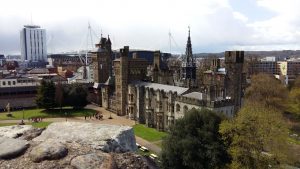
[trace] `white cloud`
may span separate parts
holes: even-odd
[[[31,13],[34,24],[38,24],[47,29],[48,36],[51,40],[48,47],[50,52],[67,50],[84,48],[88,21],[99,36],[101,28],[104,35],[110,34],[113,41],[113,47],[118,48],[129,44],[131,48],[158,49],[165,51],[169,51],[169,44],[168,33],[170,29],[179,47],[173,46],[173,52],[184,52],[187,34],[187,26],[191,26],[192,41],[195,52],[214,52],[229,49],[252,49],[257,45],[259,49],[267,45],[266,49],[270,49],[273,43],[274,47],[283,43],[282,47],[297,46],[300,40],[299,21],[300,15],[298,9],[300,2],[296,0],[258,0],[257,5],[268,10],[274,11],[276,15],[268,20],[256,22],[250,21],[243,13],[235,11],[227,0],[189,0],[185,1],[179,0],[154,0],[150,1],[142,0],[84,0],[80,1],[58,0],[29,0],[25,1],[11,0],[0,3],[0,52],[4,51],[8,53],[14,51],[19,51],[18,46],[19,42],[17,41],[22,25],[30,23]],[[14,37],[15,49],[13,50],[5,45],[4,34],[6,38],[10,36]]]

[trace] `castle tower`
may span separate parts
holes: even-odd
[[[155,51],[154,53],[153,68],[153,74],[152,81],[155,83],[159,83],[159,78],[160,69],[160,65],[161,57],[160,59],[161,54],[160,56],[160,51]]]
[[[226,96],[229,96],[234,102],[235,107],[234,110],[235,113],[240,109],[241,105],[242,90],[243,80],[243,75],[242,70],[243,72],[244,55],[244,51],[226,51],[225,54],[225,61],[226,75],[225,88],[226,92]]]
[[[99,44],[95,44],[96,50],[95,50],[89,53],[91,53],[93,67],[94,77],[94,83],[95,81],[94,87],[95,91],[93,92],[97,95],[95,95],[95,103],[101,106],[103,106],[102,102],[103,98],[105,98],[102,93],[106,90],[101,90],[101,86],[111,77],[112,61],[112,55],[111,44],[110,40],[105,38],[101,37]],[[108,101],[107,99],[105,105],[108,106]]]
[[[112,74],[112,57],[111,42],[108,36],[108,39],[101,37],[100,41],[99,43],[95,45],[97,49],[97,50],[91,52],[92,54],[92,59],[94,67],[94,81],[97,83],[105,83]]]
[[[192,51],[192,47],[190,34],[190,30],[189,28],[188,38],[187,42],[186,47],[185,57],[182,63],[181,78],[184,82],[184,86],[187,87],[194,87],[196,79],[196,65],[195,60],[193,57]]]
[[[126,115],[126,107],[127,109],[126,103],[127,99],[128,83],[128,61],[129,47],[125,45],[123,49],[120,49],[120,55],[121,53],[120,60],[121,61],[115,61],[115,66],[114,64],[115,69],[116,89],[116,93],[119,105],[115,105],[117,106],[117,115]]]

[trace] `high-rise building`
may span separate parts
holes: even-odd
[[[46,31],[45,29],[41,29],[40,26],[32,25],[24,25],[24,27],[20,32],[21,55],[22,62],[23,61],[33,61],[31,62],[46,61],[47,59],[47,55],[46,36]]]

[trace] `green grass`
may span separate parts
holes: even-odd
[[[68,117],[76,117],[80,116],[91,115],[97,111],[95,110],[89,109],[75,110],[71,108],[63,108],[62,110],[58,109],[44,110],[46,109],[34,109],[24,110],[24,118],[25,120],[29,118],[39,117],[46,118],[65,117],[65,112],[67,112]],[[22,110],[20,111],[13,111],[12,113],[12,117],[7,117],[7,113],[6,112],[0,113],[0,120],[13,120],[22,119],[23,117],[23,112]]]
[[[288,142],[295,144],[300,145],[300,141],[295,139],[295,138],[288,137],[287,140],[288,138]]]
[[[44,128],[51,124],[53,122],[39,122],[37,123],[31,123],[32,126],[36,128]]]
[[[135,135],[144,139],[151,142],[162,140],[163,137],[167,136],[167,133],[165,132],[160,132],[153,128],[149,128],[144,126],[145,125],[139,124],[135,125],[133,127]]]
[[[15,124],[17,123],[0,123],[0,127],[7,126],[17,125]]]
[[[139,149],[135,152],[138,154],[145,156],[150,156],[150,154],[157,154],[155,153],[154,152],[150,150],[146,152],[144,152]]]
[[[29,123],[25,122],[26,125],[31,125],[36,128],[42,128],[46,127],[53,122],[43,122],[33,123]],[[7,126],[17,125],[17,123],[0,123],[0,127]]]

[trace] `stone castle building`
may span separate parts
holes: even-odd
[[[206,71],[204,77],[205,81],[203,86],[197,88],[196,83],[196,68],[195,61],[192,55],[192,47],[189,32],[186,51],[186,57],[182,65],[181,74],[184,86],[176,86],[173,77],[173,73],[162,59],[162,53],[155,51],[153,55],[152,63],[135,53],[130,58],[128,45],[121,49],[119,53],[114,56],[111,52],[111,43],[109,39],[102,38],[99,45],[97,45],[98,49],[93,54],[94,74],[95,78],[94,88],[98,98],[98,104],[107,109],[119,115],[128,117],[146,125],[161,130],[167,130],[170,125],[174,123],[176,119],[180,118],[191,109],[201,109],[205,108],[232,117],[241,105],[241,98],[243,90],[243,75],[242,71],[244,58],[244,51],[225,51],[225,68],[221,68],[218,59],[214,60],[210,69]]]

